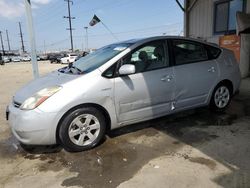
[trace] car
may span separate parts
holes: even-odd
[[[5,60],[4,62],[1,52],[0,55],[0,65],[4,65],[5,64]]]
[[[12,62],[20,62],[21,60],[22,59],[18,56],[14,56],[13,58],[12,56]]]
[[[40,56],[37,56],[37,61],[40,61],[41,60]]]
[[[71,54],[67,54],[66,57],[61,58],[61,62],[62,64],[66,64],[75,62],[78,56],[78,55],[74,53],[69,53]]]
[[[51,64],[54,63],[61,63],[61,58],[65,57],[64,56],[63,54],[52,54],[48,56],[48,61],[49,59]]]
[[[22,56],[22,61],[31,61],[31,57],[29,56],[24,56],[23,58]]]
[[[41,61],[48,60],[48,55],[44,54],[42,55],[40,55],[40,59]]]
[[[213,111],[223,111],[228,107],[233,96],[238,92],[241,78],[238,64],[232,51],[212,45],[202,41],[181,37],[160,36],[142,39],[130,40],[105,46],[69,65],[31,82],[16,92],[6,111],[7,117],[13,133],[18,140],[25,145],[40,145],[61,144],[68,151],[83,151],[97,146],[104,139],[106,132],[127,125],[136,123],[199,107],[209,106]]]
[[[3,60],[5,63],[9,63],[11,60],[11,58],[7,56],[5,56],[4,55]]]

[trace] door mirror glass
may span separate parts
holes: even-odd
[[[135,65],[129,64],[124,64],[126,65],[122,65],[119,70],[119,75],[128,75],[136,73],[135,72]]]

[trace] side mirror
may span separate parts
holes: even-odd
[[[135,65],[129,64],[124,64],[126,65],[122,65],[119,70],[119,75],[128,75],[136,73],[135,72]]]

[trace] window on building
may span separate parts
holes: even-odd
[[[217,34],[232,34],[236,33],[236,12],[239,11],[243,11],[244,9],[244,4],[245,0],[219,0],[221,1],[216,1],[214,5],[214,33]]]

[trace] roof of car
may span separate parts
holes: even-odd
[[[148,42],[153,40],[170,39],[177,39],[188,40],[202,43],[213,46],[218,47],[218,45],[213,43],[209,43],[201,39],[190,38],[181,36],[153,36],[155,37],[140,38],[136,39],[132,39],[124,41],[118,42],[119,43],[139,43],[137,42],[141,43]]]

